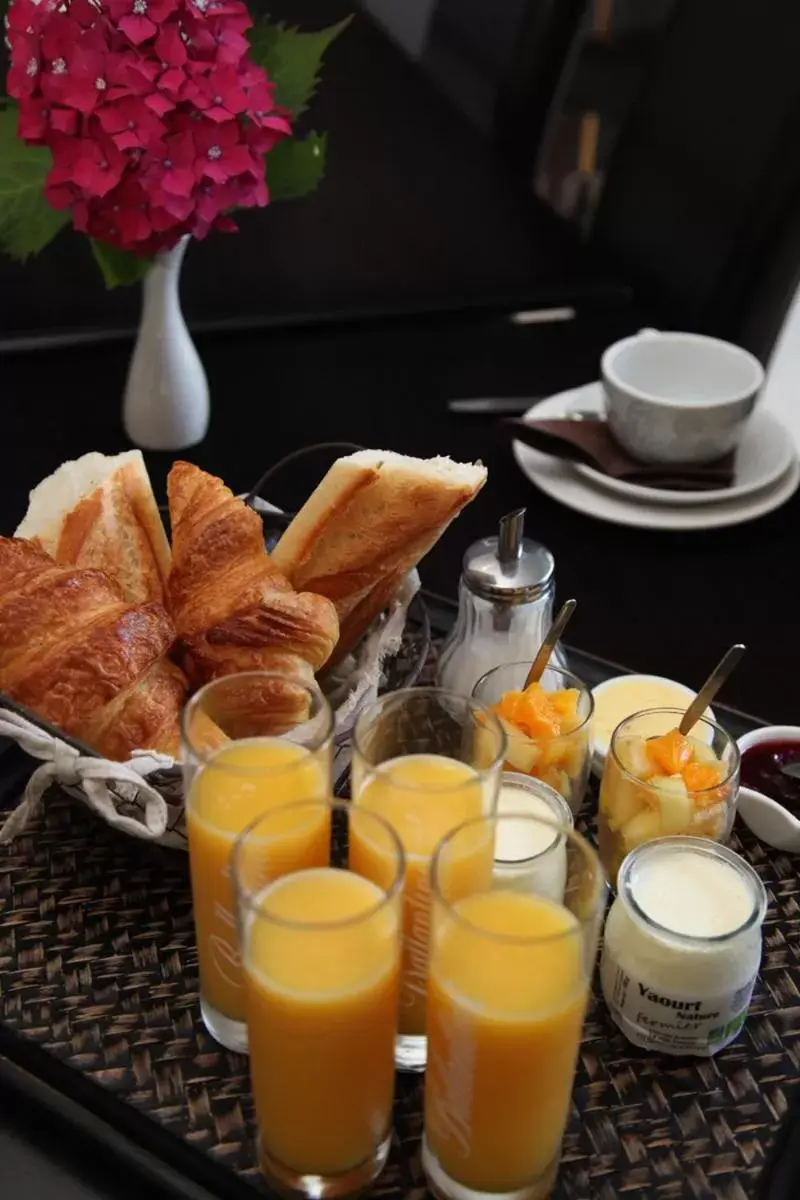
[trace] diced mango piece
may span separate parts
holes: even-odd
[[[531,685],[523,692],[509,692],[504,695],[497,707],[497,711],[529,736],[535,738],[544,738],[558,736],[560,732],[560,721],[558,711],[552,706],[550,695],[537,683]]]
[[[517,712],[524,703],[524,693],[520,691],[509,691],[502,696],[500,701],[493,707],[493,711],[502,719],[515,725],[518,723],[516,719]]]
[[[697,761],[688,763],[683,769],[682,776],[687,789],[692,793],[715,787],[720,783],[722,776],[722,766],[715,757],[713,766],[710,762]]]
[[[562,719],[562,729],[564,718],[573,720],[578,716],[579,694],[578,689],[570,688],[558,690],[548,694],[550,703]]]
[[[548,693],[537,681],[523,691],[510,691],[504,694],[499,702],[493,707],[496,713],[531,737],[543,740],[566,735],[583,723],[579,712],[580,693],[577,689],[561,689]]]
[[[676,728],[665,734],[648,739],[646,743],[648,753],[658,772],[668,776],[681,773],[684,766],[693,759],[693,749],[691,743]]]

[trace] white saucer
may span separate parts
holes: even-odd
[[[515,440],[513,444],[514,455],[523,473],[545,493],[569,508],[600,520],[633,527],[678,530],[717,528],[744,523],[777,509],[792,496],[800,484],[800,466],[790,434],[783,430],[782,439],[788,448],[788,463],[782,474],[755,489],[743,480],[746,492],[725,489],[727,498],[708,503],[708,493],[703,493],[701,502],[687,501],[685,493],[669,494],[671,502],[653,501],[650,489],[620,484],[611,491],[607,478],[588,468],[580,468],[532,449]],[[561,393],[535,406],[536,417],[553,419],[566,416],[570,410],[598,409],[599,384],[591,384]],[[772,414],[760,412],[762,429],[781,425]],[[602,480],[602,487],[595,483],[595,478]]]
[[[612,478],[588,466],[574,463],[574,469],[586,478],[612,492],[649,503],[659,503],[673,506],[684,505],[711,504],[740,498],[757,492],[777,482],[788,470],[795,456],[794,446],[781,422],[769,412],[757,409],[748,422],[736,454],[734,480],[731,486],[693,491],[680,491],[651,487]],[[560,417],[576,410],[601,416],[604,410],[602,384],[595,383],[554,397],[530,410],[526,415],[555,418],[555,411],[543,411],[545,406],[558,405]]]

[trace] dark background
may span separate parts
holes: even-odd
[[[195,327],[206,322],[263,323],[390,312],[545,301],[568,292],[609,294],[606,285],[613,273],[600,252],[587,251],[576,232],[532,196],[506,155],[470,124],[411,60],[368,20],[360,16],[330,50],[322,89],[303,125],[329,131],[328,175],[323,188],[308,198],[237,216],[242,232],[193,244],[183,272],[182,295],[187,320]],[[23,265],[0,261],[0,336],[61,331],[133,329],[139,312],[135,288],[106,292],[84,239],[66,231],[38,258]],[[308,28],[319,28],[353,12],[353,0],[284,0],[267,6],[273,18],[285,17]]]

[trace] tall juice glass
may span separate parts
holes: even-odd
[[[587,842],[565,825],[531,815],[500,815],[466,823],[443,840],[435,853],[432,869],[432,919],[428,1001],[428,1064],[426,1081],[423,1165],[433,1192],[443,1200],[540,1200],[549,1195],[556,1176],[607,886],[599,859]],[[566,847],[567,869],[563,900],[556,900],[532,862],[529,888],[497,871],[465,894],[460,864],[477,841],[502,842],[508,838],[503,824],[513,822],[517,834],[521,823],[531,823],[530,840],[560,839]]]
[[[225,1047],[242,1052],[247,1050],[244,991],[236,923],[236,906],[229,861],[236,836],[261,813],[297,800],[328,798],[332,782],[332,713],[320,689],[264,672],[232,675],[206,685],[189,702],[183,718],[184,786],[200,982],[201,1011],[206,1028]],[[327,842],[320,840],[320,831],[294,827],[289,817],[284,830],[284,856],[288,870],[296,864],[313,865],[327,859]]]
[[[400,951],[404,855],[397,835],[381,817],[338,801],[311,801],[267,812],[238,838],[233,858],[246,984],[251,1076],[259,1131],[262,1170],[276,1188],[319,1200],[351,1194],[372,1182],[385,1164],[390,1142]],[[327,831],[324,861],[311,868],[286,869],[285,832],[287,825],[314,838],[322,827]],[[381,862],[381,878],[363,872],[352,851],[356,842],[373,850],[367,864]]]
[[[355,727],[352,766],[352,800],[358,807],[381,814],[398,832],[406,857],[403,954],[396,1063],[401,1069],[424,1070],[426,1055],[426,1006],[430,901],[429,870],[432,853],[441,838],[463,821],[494,811],[506,738],[496,717],[475,700],[438,689],[417,688],[390,693],[361,715]],[[472,874],[482,875],[487,861],[484,845],[477,846],[460,864],[465,888]],[[369,870],[379,874],[380,862],[370,847],[355,845],[354,850],[365,859],[373,859]]]

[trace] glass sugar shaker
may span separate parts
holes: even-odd
[[[459,587],[459,609],[456,621],[442,648],[436,679],[441,687],[469,696],[479,678],[492,668],[509,662],[531,660],[551,625],[555,588],[555,563],[552,553],[541,543],[524,536],[525,508],[514,511],[501,518],[498,535],[481,539],[471,545],[464,556]],[[563,651],[557,644],[551,659],[552,666],[566,666]]]

